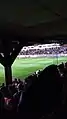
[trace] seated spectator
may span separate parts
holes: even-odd
[[[0,115],[3,111],[4,107],[4,97],[2,92],[0,90]]]
[[[36,72],[36,75],[38,75],[39,71],[38,69]]]
[[[23,83],[19,78],[18,81],[19,85],[21,83]]]
[[[65,66],[67,69],[67,63],[66,61]]]
[[[20,92],[21,91],[24,89],[24,85],[22,84],[23,83],[19,84],[18,88]]]
[[[65,64],[65,73],[67,76],[67,61]]]
[[[9,84],[8,89],[10,93],[11,97],[13,97],[13,96],[17,91],[17,89],[16,89],[14,84],[11,85],[10,86]]]
[[[18,83],[17,79],[15,77],[15,81],[14,79],[13,84],[14,84],[16,89],[17,89]]]
[[[62,62],[59,66],[60,71],[63,72],[64,70],[64,63]]]
[[[18,83],[17,78],[15,78],[13,82],[13,84],[17,85]]]
[[[6,84],[2,83],[2,87],[6,86],[4,85]]]
[[[11,97],[10,93],[8,89],[8,86],[5,86],[1,88],[1,92],[2,92],[4,97]]]

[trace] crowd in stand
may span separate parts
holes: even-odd
[[[3,82],[1,89],[0,90],[0,114],[4,116],[4,115],[8,115],[7,117],[11,116],[12,117],[17,117],[19,119],[19,118],[28,119],[39,119],[43,118],[48,119],[54,119],[59,117],[59,118],[63,117],[64,119],[65,115],[67,118],[67,63],[63,63],[59,65],[54,65],[54,64],[47,67],[44,70],[40,71],[40,70],[34,73],[29,76],[24,80],[16,79],[10,85],[6,86],[5,86]]]
[[[0,97],[1,95],[0,100],[0,109],[1,115],[3,112],[5,116],[6,112],[9,116],[9,114],[14,112],[14,115],[16,111],[17,113],[18,107],[19,105],[22,98],[21,98],[23,93],[32,85],[33,82],[34,84],[35,80],[37,80],[39,73],[40,75],[40,70],[39,70],[35,72],[26,78],[27,79],[21,80],[16,78],[11,82],[13,83],[7,86],[3,83],[0,89]]]
[[[1,111],[2,111],[6,112],[4,111],[8,110],[16,109],[17,104],[19,100],[19,96],[17,99],[17,95],[18,97],[20,93],[21,95],[21,91],[24,90],[24,82],[19,79],[18,80],[16,79],[12,82],[13,83],[7,86],[6,87],[4,83],[3,83],[1,88],[0,91],[1,94],[3,99],[4,99],[3,102],[3,108],[2,106]],[[0,103],[1,103],[1,102],[0,101]]]
[[[30,49],[24,50],[20,52],[20,55],[37,55],[50,54],[57,54],[55,53],[60,54],[62,53],[67,54],[67,46],[61,46],[59,47],[51,48],[37,49]]]

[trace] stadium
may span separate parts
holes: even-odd
[[[38,70],[42,70],[46,67],[52,64],[58,64],[56,65],[63,63],[61,62],[66,62],[67,60],[67,45],[63,45],[61,46],[60,44],[54,43],[49,44],[35,45],[31,46],[23,47],[17,57],[12,66],[12,71],[13,77],[12,75],[13,79],[16,78],[20,78],[22,80],[24,79],[31,74],[32,74]],[[0,83],[3,83],[4,81],[4,70],[2,65],[0,65]]]
[[[52,44],[38,45],[37,45],[25,47],[24,46],[17,57],[16,61],[14,62],[13,67],[14,68],[13,71],[15,71],[13,72],[14,76],[13,74],[14,78],[16,76],[19,76],[16,78],[22,78],[20,79],[24,78],[29,75],[37,71],[38,70],[44,70],[42,69],[48,66],[48,65],[55,64],[61,64],[62,62],[66,62],[67,55],[67,51],[65,50],[67,50],[67,46],[60,46],[59,44],[55,44],[56,43]],[[17,75],[14,74],[14,72],[18,72],[15,74]],[[20,70],[21,72],[18,71]]]
[[[24,0],[14,1],[16,0],[10,1],[6,1],[2,0],[1,2],[0,0],[0,118],[4,118],[9,119],[9,118],[24,119],[67,119],[67,1],[65,0]]]
[[[63,91],[61,90],[60,86],[63,86],[59,84],[59,88],[58,85],[59,82],[57,82],[57,84],[52,84],[54,83],[55,82],[56,83],[56,78],[58,79],[57,81],[60,81],[60,84],[64,77],[66,78],[67,66],[67,44],[55,43],[52,43],[48,44],[35,44],[31,46],[25,46],[21,48],[21,50],[17,56],[11,68],[12,68],[12,84],[9,84],[7,88],[5,85],[5,81],[4,68],[1,64],[0,67],[0,80],[1,92],[3,93],[4,99],[5,100],[3,110],[1,107],[1,111],[5,110],[4,111],[5,113],[3,114],[12,115],[16,117],[17,115],[18,117],[17,112],[17,107],[16,107],[18,103],[19,99],[24,99],[25,101],[22,105],[22,100],[20,101],[19,108],[20,113],[19,114],[19,118],[22,114],[23,111],[23,118],[27,118],[28,115],[31,119],[32,116],[30,115],[31,113],[30,106],[32,105],[33,108],[33,112],[32,113],[34,114],[34,118],[36,117],[37,119],[41,116],[48,113],[48,117],[54,116],[51,111],[52,109],[54,112],[54,108],[51,109],[50,107],[53,105],[59,105],[61,101],[59,95],[60,97],[60,92],[58,96],[57,95],[53,86],[57,86],[58,90],[58,91],[62,91],[62,92],[66,90],[66,89],[63,88]],[[50,92],[50,94],[53,96],[49,99],[49,103],[52,99],[51,106],[47,105],[49,104],[47,100],[48,99],[47,96],[43,97],[42,97],[43,95],[42,94],[40,95],[36,93],[37,91],[37,87],[39,87],[38,90],[39,90],[38,92],[42,91],[43,92],[44,90],[48,90],[48,86],[49,85],[50,90],[47,94]],[[22,94],[22,92],[26,92],[29,93],[28,90],[30,90],[33,95],[33,92],[33,91],[34,90],[36,99],[34,97],[32,94],[33,100],[32,98],[29,103],[29,100],[27,105],[26,106],[26,101],[27,99],[28,101],[29,95],[31,99],[31,96],[30,94],[23,94],[23,98],[21,98]],[[39,105],[41,98],[41,96],[43,101],[43,99],[47,102],[42,104],[42,107],[40,106],[39,108],[38,104]],[[43,104],[45,105],[46,110],[45,112],[41,112],[41,109],[43,107],[44,108]],[[43,81],[44,75],[47,80],[48,82],[48,85],[46,83],[44,79]],[[33,107],[34,106],[33,103],[35,99],[35,104],[38,106]],[[40,112],[40,115],[37,113],[37,110],[40,110],[38,112]],[[41,86],[42,85],[43,87],[43,83],[44,84],[43,91]],[[64,101],[66,100],[66,96],[64,96]],[[58,97],[58,102],[53,102],[57,100]],[[38,83],[37,79],[41,81]],[[14,114],[13,115],[13,110],[16,113]],[[24,95],[27,95],[26,99]],[[15,102],[11,102],[12,99]],[[36,110],[36,111],[34,111],[34,107]],[[30,114],[29,114],[28,110],[30,111]],[[54,94],[53,92],[52,90],[54,90]],[[31,100],[32,100],[32,104],[31,104]],[[49,108],[48,110],[47,108],[48,106]],[[51,116],[50,114],[49,112],[51,112]],[[51,81],[48,80],[52,79],[51,80]],[[32,87],[34,88],[33,90],[32,88]],[[52,81],[54,80],[54,82]],[[35,87],[34,85],[35,83]],[[15,84],[15,88],[14,86]],[[26,108],[28,107],[28,109]],[[26,112],[26,116],[25,114]],[[57,73],[59,74],[56,74]],[[2,101],[1,102],[2,104]]]

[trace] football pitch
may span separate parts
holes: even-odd
[[[51,64],[57,64],[58,62],[58,64],[62,62],[66,62],[67,61],[67,57],[59,57],[58,60],[55,56],[54,58],[25,58],[19,59],[17,58],[14,62],[12,66],[12,74],[13,78],[20,78],[21,80],[25,78],[29,75],[36,71],[36,70],[43,69],[47,66]],[[0,63],[0,83],[4,82],[4,68]]]

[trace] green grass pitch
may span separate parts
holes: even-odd
[[[14,62],[12,66],[12,73],[13,77],[14,77],[18,78],[23,79],[32,73],[39,69],[42,69],[51,64],[57,64],[57,58],[27,58],[19,59],[17,58]],[[4,68],[0,63],[0,83],[4,82]],[[58,58],[58,64],[62,62],[62,61],[65,62],[67,61],[67,57],[62,57]]]

